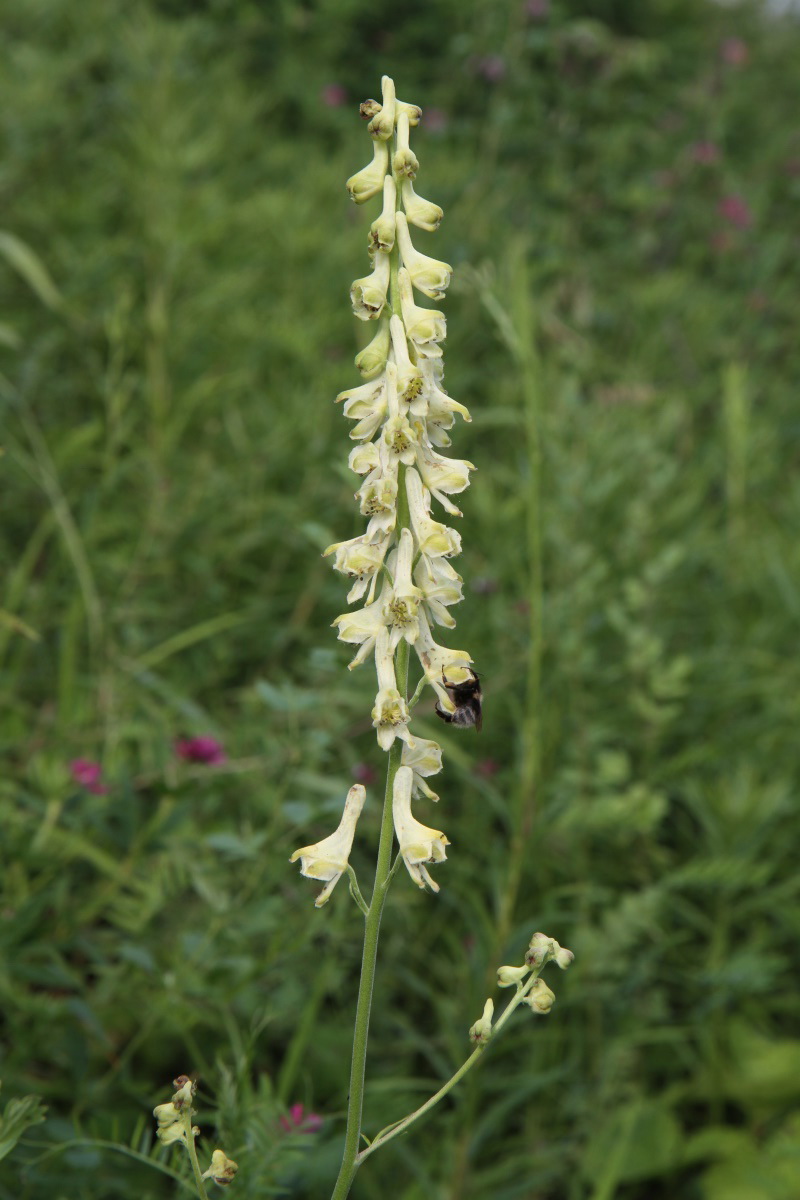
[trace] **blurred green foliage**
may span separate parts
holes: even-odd
[[[426,707],[418,730],[447,744],[438,815],[453,845],[436,900],[397,879],[385,918],[369,1061],[369,1133],[421,1102],[461,1061],[498,963],[518,961],[531,931],[542,928],[577,953],[547,1020],[517,1022],[443,1112],[366,1164],[354,1196],[485,1200],[795,1200],[800,1188],[800,1007],[795,988],[800,917],[797,784],[798,614],[797,205],[800,194],[798,24],[690,0],[409,0],[394,10],[357,0],[90,0],[2,3],[5,63],[0,79],[0,398],[3,408],[2,815],[0,1006],[4,1022],[1,1200],[150,1200],[179,1194],[180,1155],[153,1146],[152,1110],[180,1071],[200,1073],[203,1145],[222,1144],[241,1164],[235,1195],[326,1196],[340,1153],[361,921],[343,886],[320,914],[287,857],[331,828],[354,772],[382,767],[368,719],[373,686],[366,668],[350,678],[329,627],[345,594],[319,550],[359,528],[336,393],[358,381],[350,361],[359,344],[346,290],[365,267],[366,214],[351,207],[342,182],[370,157],[357,107],[387,71],[428,116],[417,134],[421,192],[446,208],[433,253],[459,268],[449,311],[448,389],[474,413],[453,447],[481,468],[465,501],[463,571],[468,592],[454,644],[471,649],[486,686],[486,722],[480,739],[443,730]],[[229,757],[220,767],[178,760],[174,740],[195,733],[220,738]],[[368,880],[381,784],[373,784],[353,860]],[[105,795],[73,783],[71,761],[102,761]],[[326,1117],[319,1134],[279,1120],[297,1102]]]

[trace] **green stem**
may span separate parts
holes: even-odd
[[[394,835],[392,816],[392,798],[394,779],[401,762],[403,741],[396,739],[389,752],[386,786],[374,887],[368,913],[366,917],[362,964],[354,1032],[346,1137],[342,1163],[331,1200],[343,1200],[348,1194],[358,1166],[358,1149],[360,1144],[367,1045],[380,925],[391,872],[391,859]],[[398,688],[403,695],[406,691],[409,650],[408,643],[402,641],[397,650],[396,672]]]
[[[184,1127],[186,1132],[186,1139],[185,1143],[189,1156],[194,1176],[198,1194],[201,1200],[208,1200],[208,1198],[198,1160],[197,1155],[194,1135],[192,1131],[192,1111],[190,1106],[188,1111],[183,1118]]]

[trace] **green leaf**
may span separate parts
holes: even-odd
[[[27,1129],[45,1121],[46,1109],[36,1096],[29,1095],[18,1099],[13,1099],[9,1101],[0,1120],[0,1159],[6,1157],[14,1148]]]

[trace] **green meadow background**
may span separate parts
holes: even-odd
[[[349,676],[330,621],[345,608],[346,585],[319,552],[361,529],[337,392],[359,382],[351,359],[370,333],[350,313],[348,285],[367,270],[366,231],[378,202],[356,210],[343,185],[372,152],[357,109],[387,71],[427,115],[415,137],[419,191],[446,209],[441,231],[416,243],[457,268],[448,301],[447,387],[475,418],[454,428],[453,452],[479,467],[463,505],[465,601],[449,644],[470,649],[486,690],[483,734],[446,730],[425,701],[416,728],[446,746],[440,805],[416,809],[453,842],[433,898],[398,874],[385,915],[368,1066],[367,1133],[417,1106],[459,1065],[499,964],[518,962],[532,932],[543,930],[576,952],[570,972],[547,971],[558,1001],[546,1019],[522,1015],[433,1119],[367,1162],[352,1193],[363,1200],[796,1200],[800,1192],[800,816],[797,803],[800,585],[799,378],[800,26],[796,18],[693,0],[410,0],[390,7],[361,0],[3,0],[0,87],[0,359],[2,531],[0,860],[2,1200],[156,1200],[190,1194],[179,1149],[154,1146],[152,1111],[181,1071],[198,1076],[202,1157],[220,1143],[241,1166],[232,1197],[326,1198],[340,1158],[362,921],[343,884],[320,913],[289,854],[333,829],[352,780],[369,782],[353,860],[368,888],[379,819],[382,761],[369,720],[375,684],[367,667]],[[177,740],[213,736],[227,757],[216,766],[179,757]],[[74,779],[73,762],[100,764],[93,790]]]

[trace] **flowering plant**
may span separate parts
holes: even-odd
[[[551,958],[565,968],[573,956],[539,933],[522,967],[501,967],[500,987],[516,986],[516,995],[495,1023],[492,998],[468,1034],[476,1048],[455,1075],[419,1109],[379,1133],[361,1149],[366,1047],[382,910],[391,880],[402,863],[420,889],[440,890],[429,869],[446,861],[447,836],[413,816],[412,798],[439,800],[425,781],[443,768],[439,743],[415,736],[411,728],[414,707],[427,687],[435,693],[435,712],[448,725],[481,727],[481,689],[468,652],[439,644],[432,633],[435,626],[451,629],[456,623],[450,611],[462,598],[462,579],[449,561],[461,552],[461,535],[434,514],[434,503],[449,517],[462,516],[451,497],[466,490],[473,463],[444,455],[457,414],[469,422],[469,411],[445,392],[442,343],[447,330],[444,313],[416,302],[415,294],[441,301],[451,280],[452,267],[414,248],[410,226],[433,233],[443,216],[441,208],[413,190],[420,163],[410,146],[410,132],[423,116],[418,106],[397,99],[393,80],[383,76],[381,103],[369,99],[361,107],[372,141],[372,160],[346,183],[356,204],[381,196],[383,208],[368,230],[370,273],[354,281],[349,293],[356,318],[378,324],[374,338],[354,360],[364,382],[339,394],[345,416],[354,422],[349,467],[362,481],[355,495],[367,528],[354,538],[332,544],[325,552],[350,583],[348,603],[362,605],[335,618],[339,639],[356,647],[350,670],[374,662],[377,690],[371,716],[379,747],[388,753],[387,779],[374,884],[369,904],[364,900],[349,858],[367,791],[360,783],[350,788],[336,832],[293,853],[304,876],[324,882],[315,906],[326,904],[341,876],[347,874],[352,895],[365,917],[364,950],[355,1025],[344,1155],[331,1200],[346,1198],[361,1162],[431,1109],[474,1063],[517,1006],[525,1002],[534,1013],[547,1013],[556,997],[538,976]],[[408,695],[409,662],[412,649],[421,667],[414,694]],[[392,864],[394,838],[399,850]]]

